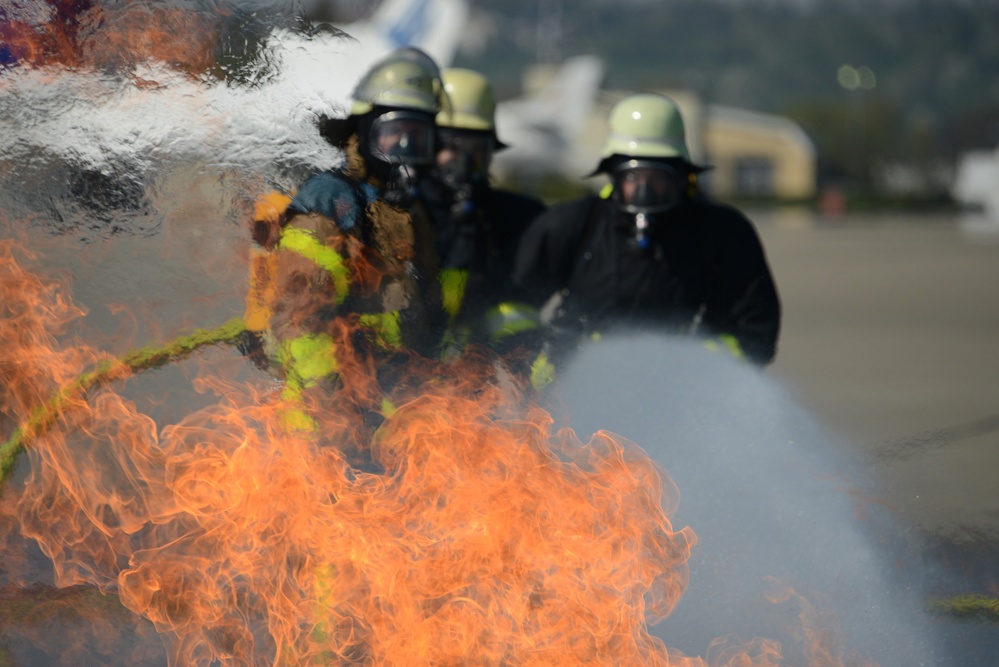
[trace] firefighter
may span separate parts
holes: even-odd
[[[284,380],[284,396],[294,406],[316,387],[337,391],[340,404],[351,400],[375,412],[391,412],[391,404],[377,375],[390,357],[403,351],[432,355],[447,323],[436,278],[440,267],[429,217],[416,195],[417,185],[433,165],[435,142],[435,117],[445,100],[439,69],[429,56],[414,48],[399,49],[374,65],[355,87],[348,118],[325,121],[320,131],[345,152],[344,167],[310,176],[292,197],[273,193],[259,201],[253,236],[257,246],[246,316],[247,327],[263,340],[264,357]],[[316,427],[307,410],[292,409],[287,420],[291,426],[305,430]]]
[[[690,162],[682,116],[673,101],[661,95],[637,94],[618,102],[609,116],[609,134],[594,174],[607,174],[611,181],[601,193],[556,206],[534,221],[522,239],[515,262],[514,279],[536,305],[543,303],[554,352],[570,350],[583,338],[596,337],[615,329],[640,327],[705,338],[707,346],[720,346],[761,367],[774,359],[782,308],[763,249],[752,223],[736,209],[711,202],[698,191],[697,176],[705,169]]]
[[[506,147],[497,136],[494,115],[496,105],[491,85],[483,75],[469,69],[451,68],[443,71],[444,86],[451,109],[437,114],[438,142],[435,165],[430,177],[421,185],[421,194],[431,214],[435,229],[437,250],[441,260],[440,281],[449,321],[447,352],[461,349],[469,343],[504,348],[539,328],[537,309],[512,301],[510,275],[518,241],[528,224],[545,209],[540,200],[492,187],[489,181],[489,170],[493,153]]]

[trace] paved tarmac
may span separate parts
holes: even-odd
[[[768,372],[783,380],[819,419],[854,443],[883,482],[883,495],[911,525],[948,542],[999,543],[999,225],[968,216],[874,215],[823,219],[802,211],[750,211],[766,248],[785,309],[778,357]]]

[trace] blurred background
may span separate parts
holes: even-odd
[[[567,139],[593,147],[602,120],[619,91],[658,90],[671,94],[684,105],[695,155],[716,168],[711,177],[716,194],[732,197],[814,202],[823,199],[831,211],[845,198],[852,207],[895,206],[944,207],[957,203],[981,207],[995,190],[984,182],[999,141],[999,3],[989,0],[874,0],[870,2],[847,0],[675,0],[667,3],[644,0],[471,0],[468,24],[453,63],[488,73],[503,100],[537,93],[568,62],[585,55],[598,59],[592,111],[597,125],[583,121]],[[307,0],[303,8],[316,17],[354,19],[372,10],[371,2]],[[575,175],[585,174],[592,162],[584,152],[577,160]],[[565,122],[572,123],[577,109],[562,107]]]

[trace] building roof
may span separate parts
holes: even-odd
[[[804,147],[813,157],[817,151],[814,143],[799,125],[792,120],[783,116],[723,105],[712,104],[707,107],[707,116],[710,123],[715,124],[719,123],[734,125],[758,134],[762,132],[772,133]]]

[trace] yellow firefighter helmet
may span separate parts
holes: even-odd
[[[609,119],[609,133],[601,154],[602,159],[617,155],[635,158],[680,158],[690,162],[682,116],[676,104],[667,97],[655,94],[636,94],[623,99],[612,109]]]
[[[443,89],[440,70],[432,58],[422,51],[413,47],[406,47],[394,51],[371,67],[355,88],[351,97],[350,115],[357,116],[365,114],[377,107],[383,107],[414,110],[434,114],[448,107]]]

